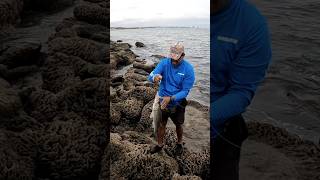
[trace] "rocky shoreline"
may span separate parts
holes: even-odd
[[[111,42],[110,51],[110,60],[111,68],[115,71],[111,71],[111,88],[110,93],[111,107],[110,111],[111,115],[111,126],[110,153],[114,155],[111,158],[111,179],[151,179],[207,179],[209,171],[209,141],[205,148],[199,152],[193,152],[186,147],[181,157],[174,157],[173,150],[176,140],[176,135],[173,127],[167,128],[165,139],[165,146],[164,151],[158,154],[151,154],[148,152],[150,148],[155,142],[151,136],[153,131],[152,126],[152,119],[150,116],[154,99],[157,89],[157,87],[147,81],[148,74],[155,68],[156,64],[149,64],[142,60],[130,50],[131,46],[130,44],[118,42]],[[209,126],[208,113],[208,108],[194,101],[190,101],[189,106],[193,112],[197,111],[207,123]],[[115,72],[128,65],[131,65],[123,75],[119,75]],[[196,114],[186,117],[187,120],[196,117]]]

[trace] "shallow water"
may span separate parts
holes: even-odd
[[[318,142],[320,135],[320,73],[319,69],[320,65],[320,18],[319,20],[320,12],[320,2],[315,0],[297,1],[291,1],[287,0],[283,1],[255,0],[251,0],[261,11],[263,15],[267,18],[272,39],[272,45],[273,53],[272,64],[270,68],[265,82],[259,89],[249,110],[246,116],[249,119],[268,119],[273,122],[282,126],[289,130],[294,132],[307,139]]]
[[[137,29],[111,29],[111,40],[116,41],[121,40],[132,45],[132,49],[136,54],[140,56],[140,59],[145,59],[150,61],[154,61],[158,60],[150,56],[155,55],[159,55],[168,56],[169,48],[170,46],[179,41],[183,43],[185,47],[186,58],[194,67],[196,75],[196,81],[193,88],[190,93],[189,98],[198,101],[205,105],[209,105],[209,91],[210,83],[209,79],[210,75],[209,67],[210,59],[210,43],[209,45],[210,34],[209,29],[195,28],[141,28]],[[136,48],[134,43],[138,41],[143,42],[146,46],[142,48]]]

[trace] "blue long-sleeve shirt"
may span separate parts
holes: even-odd
[[[186,98],[190,90],[193,86],[195,79],[194,70],[192,65],[185,60],[182,60],[178,65],[174,66],[172,63],[170,58],[163,58],[156,67],[150,74],[148,77],[148,81],[154,82],[154,77],[158,74],[162,76],[162,79],[160,83],[159,91],[159,95],[160,97],[169,96],[173,98],[169,104],[169,107],[175,105],[180,102],[183,98]]]
[[[223,126],[227,119],[236,115],[243,113],[251,101],[259,84],[263,81],[269,63],[271,59],[271,51],[268,28],[265,20],[255,7],[244,0],[231,0],[227,8],[215,15],[211,16],[211,37],[210,82],[210,93],[211,129],[214,138],[219,131],[223,130]]]

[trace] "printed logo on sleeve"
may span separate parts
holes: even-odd
[[[180,73],[178,73],[179,75],[184,76],[186,74]]]
[[[238,39],[236,39],[229,37],[223,36],[219,36],[218,35],[217,40],[230,43],[237,44],[238,43]]]

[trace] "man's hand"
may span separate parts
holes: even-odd
[[[166,96],[164,97],[163,98],[163,99],[161,103],[161,109],[165,109],[169,103],[171,99],[170,97]]]
[[[159,74],[154,77],[154,82],[157,83],[161,80],[162,80],[162,76]]]

